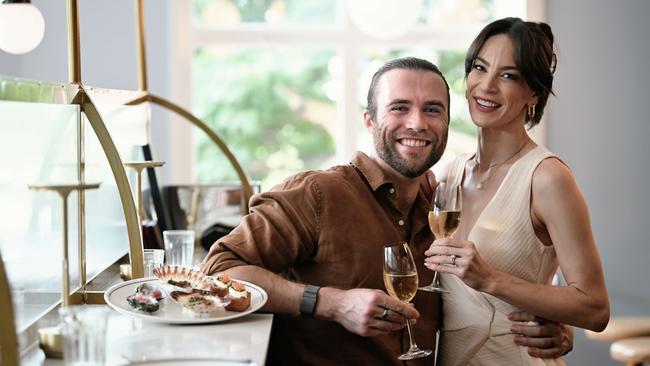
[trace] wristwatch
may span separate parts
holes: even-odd
[[[318,298],[318,292],[320,289],[320,287],[311,285],[306,285],[303,292],[300,304],[300,312],[303,317],[313,318],[317,300]]]

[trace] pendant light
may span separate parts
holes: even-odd
[[[27,0],[4,0],[0,5],[0,49],[11,54],[22,54],[30,52],[39,45],[44,35],[44,18],[39,10]]]

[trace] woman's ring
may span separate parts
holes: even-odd
[[[384,310],[380,317],[381,320],[385,320],[388,317],[389,311],[387,308],[384,308]]]
[[[450,256],[451,260],[451,264],[452,266],[456,266],[456,260],[457,256],[456,255],[452,255]]]

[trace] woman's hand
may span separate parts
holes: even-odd
[[[451,238],[437,239],[424,254],[428,256],[425,260],[425,266],[430,269],[437,272],[455,274],[463,280],[465,284],[479,291],[489,292],[490,284],[495,280],[499,273],[488,264],[479,254],[473,242],[469,241],[456,240]]]

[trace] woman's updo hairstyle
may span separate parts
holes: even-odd
[[[465,60],[465,79],[472,69],[475,60],[484,44],[490,37],[501,34],[506,34],[512,42],[514,62],[524,80],[538,98],[533,119],[526,116],[526,124],[530,128],[538,124],[543,114],[549,94],[553,94],[552,88],[553,76],[557,62],[556,54],[553,50],[554,38],[551,28],[548,24],[524,21],[519,18],[510,17],[494,21],[486,26],[473,41],[468,50]]]

